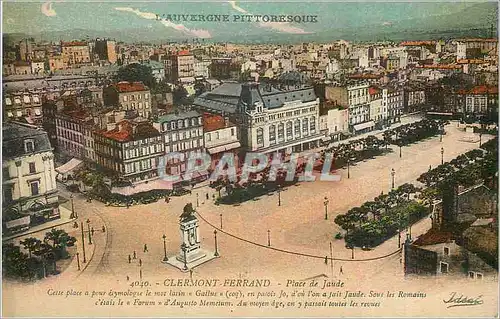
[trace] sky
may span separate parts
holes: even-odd
[[[3,32],[8,33],[22,33],[33,34],[49,31],[60,31],[77,29],[110,31],[139,28],[156,28],[160,25],[167,36],[171,32],[182,33],[190,37],[209,38],[222,34],[233,33],[237,35],[265,32],[288,34],[311,34],[328,30],[376,26],[390,28],[397,27],[402,21],[457,13],[475,4],[470,2],[449,2],[427,3],[404,2],[400,3],[388,2],[346,2],[340,3],[312,2],[237,2],[231,1],[209,2],[130,2],[89,2],[49,1],[47,2],[3,2]],[[310,15],[317,15],[318,23],[219,23],[197,22],[171,22],[155,20],[156,14],[224,14],[235,15],[239,14]]]

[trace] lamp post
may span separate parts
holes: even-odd
[[[280,193],[281,195],[281,189],[279,185],[277,190],[278,194],[278,206],[281,206],[281,197]]]
[[[181,248],[183,252],[184,259],[184,263],[183,270],[187,271],[188,270],[187,263],[187,259],[186,252],[187,248],[185,243],[182,243]]]
[[[84,230],[83,221],[82,223],[81,221],[81,232],[82,242],[83,258],[83,263],[86,263],[85,247]]]
[[[88,226],[89,240],[89,244],[92,244],[91,232],[90,225],[90,221],[88,218],[86,222]]]
[[[402,247],[401,246],[401,231],[400,229],[396,230],[398,231],[398,248]]]
[[[442,126],[440,126],[440,142],[442,142],[443,133],[444,127]]]
[[[268,246],[271,246],[270,239],[270,230],[267,230],[268,236]]]
[[[82,269],[80,267],[80,265],[79,252],[76,252],[77,262],[78,270]]]
[[[399,145],[399,152],[400,150],[399,155],[400,159],[402,156],[402,144]]]
[[[324,199],[325,213],[325,220],[329,219],[328,218],[328,205],[329,201],[327,197],[325,195]]]
[[[222,216],[222,212],[220,215],[220,229],[224,228],[223,227]]]
[[[351,259],[354,259],[354,246],[352,246],[351,249]]]
[[[348,158],[347,161],[347,175],[349,179],[350,177],[350,158]]]
[[[164,250],[164,255],[163,262],[167,262],[168,260],[166,246],[166,236],[165,234],[161,237],[163,238]]]
[[[214,235],[215,245],[215,249],[214,256],[218,257],[219,255],[218,251],[217,236],[217,230],[214,230]]]
[[[391,171],[392,181],[392,189],[396,188],[395,187],[395,174],[396,174],[394,169],[393,167]]]
[[[199,193],[196,193],[196,199],[197,207],[199,207]]]
[[[73,194],[70,195],[71,205],[71,209],[72,213],[71,214],[71,218],[77,218],[77,215],[75,214],[74,205],[74,198]]]
[[[444,163],[444,149],[445,148],[441,147],[441,165],[445,164]]]
[[[482,145],[482,133],[483,132],[479,133],[479,138],[480,136],[479,143],[479,147],[483,146]]]

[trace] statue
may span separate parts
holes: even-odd
[[[193,218],[195,210],[194,209],[192,203],[189,203],[185,205],[183,209],[183,213],[180,216],[180,221],[187,221]]]

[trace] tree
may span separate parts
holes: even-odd
[[[152,69],[148,66],[137,63],[133,63],[125,66],[120,67],[116,75],[116,81],[141,82],[150,88],[154,88],[156,81],[152,73]]]
[[[29,237],[20,242],[20,244],[23,245],[26,250],[28,250],[28,255],[30,259],[32,257],[32,253],[36,252],[39,248],[42,242],[38,239],[33,237]]]
[[[61,229],[56,229],[52,228],[51,231],[46,233],[44,240],[43,242],[52,241],[52,248],[56,254],[63,258],[67,256],[66,247],[72,247],[76,241],[76,238],[68,235],[68,233]]]
[[[186,89],[181,85],[175,88],[172,93],[173,95],[173,101],[174,105],[188,105],[190,101],[189,101],[188,97],[188,93]]]

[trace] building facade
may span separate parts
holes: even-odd
[[[150,89],[141,82],[120,82],[103,89],[103,98],[105,106],[118,106],[120,109],[128,111],[133,110],[138,115],[145,118],[149,118],[151,115],[152,109]]]
[[[12,122],[3,124],[2,130],[3,134],[3,151],[2,198],[4,229],[13,231],[42,223],[52,219],[60,217],[53,152],[46,132],[34,126]]]

